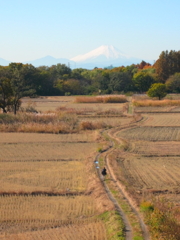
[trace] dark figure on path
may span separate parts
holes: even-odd
[[[102,171],[102,175],[105,176],[107,175],[106,168],[104,167]]]

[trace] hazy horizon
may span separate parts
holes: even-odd
[[[113,45],[123,52],[130,56],[142,59],[157,60],[160,54],[164,50],[179,50],[180,34],[177,27],[180,20],[179,10],[180,2],[176,0],[159,2],[154,0],[147,2],[141,0],[133,1],[112,0],[111,2],[107,0],[92,1],[72,0],[65,2],[61,0],[41,0],[37,1],[33,0],[29,2],[21,0],[14,0],[4,1],[0,0],[1,5],[0,12],[1,20],[0,25],[1,29],[0,50],[0,58],[11,61],[18,62],[23,62],[38,59],[47,56],[51,56],[55,58],[64,58],[71,59],[79,55],[89,52],[102,45]]]

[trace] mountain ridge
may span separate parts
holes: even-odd
[[[127,66],[132,64],[136,64],[141,63],[142,59],[131,57],[121,51],[115,47],[111,45],[103,45],[93,50],[81,55],[76,56],[70,59],[64,58],[55,58],[53,57],[48,55],[44,57],[37,59],[29,61],[24,61],[21,63],[26,64],[31,64],[36,67],[43,66],[47,66],[49,67],[53,65],[57,65],[58,63],[62,64],[66,64],[68,66],[72,69],[77,68],[81,68],[92,69],[96,67],[100,68],[104,68],[112,65],[114,67],[123,66]],[[0,65],[5,66],[6,66],[13,61],[8,61],[4,59],[0,58]],[[151,63],[153,61],[147,61]],[[143,59],[146,61],[148,60]]]

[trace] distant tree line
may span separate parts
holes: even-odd
[[[83,68],[72,69],[64,64],[53,65],[50,67],[45,66],[35,67],[30,64],[14,63],[10,63],[8,67],[0,66],[0,107],[5,114],[8,111],[14,111],[15,115],[21,103],[21,98],[25,96],[38,96],[73,95],[83,95],[104,94],[121,93],[136,92],[143,93],[148,91],[153,85],[157,88],[157,83],[161,84],[162,91],[178,93],[180,92],[180,51],[163,51],[160,55],[158,60],[152,65],[144,61],[139,64],[134,64],[125,67],[123,66],[113,68],[113,66],[102,69],[96,67],[92,70],[83,69]],[[151,89],[151,96],[155,96],[153,90]],[[165,87],[162,87],[163,83]]]

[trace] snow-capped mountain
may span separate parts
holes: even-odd
[[[114,60],[119,58],[122,59],[128,59],[129,57],[118,49],[111,45],[103,45],[83,55],[79,55],[75,57],[70,59],[71,60],[78,63],[82,62],[86,62],[99,61],[97,62],[101,61]]]
[[[103,68],[107,67],[111,65],[114,67],[123,66],[140,63],[143,60],[141,59],[135,58],[129,57],[129,56],[118,49],[111,45],[103,45],[83,55],[79,55],[70,59],[71,60],[75,62],[75,68],[80,68],[93,69],[94,67]]]
[[[126,66],[139,63],[143,60],[150,62],[153,62],[145,59],[141,59],[129,57],[129,56],[118,49],[111,45],[103,45],[85,54],[81,55],[79,55],[70,59],[60,58],[55,58],[51,56],[47,56],[42,58],[30,61],[22,62],[31,64],[36,67],[45,65],[51,67],[49,66],[55,65],[59,63],[68,65],[71,69],[78,68],[93,69],[96,67],[100,68],[104,68],[112,65],[113,67]],[[10,62],[3,59],[0,59],[0,65],[7,66]]]

